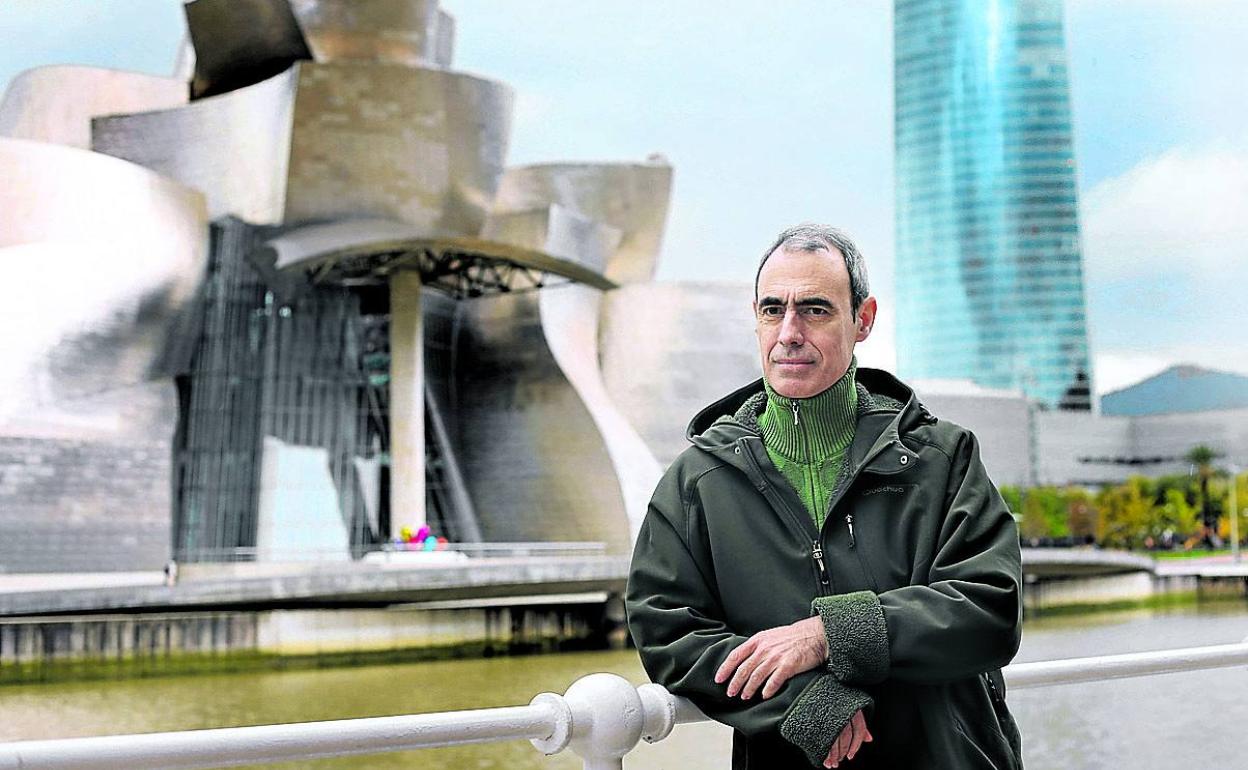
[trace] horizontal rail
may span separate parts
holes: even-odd
[[[509,740],[546,738],[552,734],[556,707],[544,702],[526,706],[403,716],[128,735],[20,742],[0,744],[0,768],[7,770],[97,770],[105,768],[148,770],[224,767],[273,762],[380,753]]]
[[[1248,664],[1248,643],[1234,644],[1074,659],[1014,664],[1003,670],[1009,687],[1017,689],[1079,683],[1217,668]]]
[[[102,737],[0,743],[0,770],[99,770],[112,769],[155,770],[159,768],[183,770],[389,752],[487,742],[528,739],[542,752],[551,755],[569,747],[582,758],[586,770],[621,770],[623,757],[642,739],[654,743],[666,737],[676,725],[707,720],[693,704],[655,684],[633,685],[617,675],[600,673],[577,679],[564,695],[541,693],[525,706],[390,717]],[[1245,643],[1009,665],[1004,672],[1010,688],[1030,688],[1248,665],[1248,639]]]

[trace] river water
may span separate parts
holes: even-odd
[[[34,739],[362,717],[523,704],[539,691],[563,691],[575,678],[597,671],[612,671],[640,684],[646,680],[632,650],[323,670],[6,687],[0,688],[0,740]],[[1008,698],[1024,735],[1027,770],[1186,768],[1248,768],[1248,669],[1241,668],[1012,692]],[[1230,643],[1248,638],[1248,605],[1233,603],[1176,609],[1028,620],[1018,661],[1030,661]],[[526,742],[499,744],[267,766],[350,769],[580,768],[571,753],[544,758]],[[638,749],[625,764],[632,768],[695,770],[729,767],[729,732],[720,725],[682,725],[663,743]]]

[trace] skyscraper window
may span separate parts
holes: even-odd
[[[1091,380],[1078,220],[1076,182],[1061,0],[895,0],[895,81],[897,360],[903,377],[970,379],[984,386],[1019,389],[1049,408],[1091,409]]]

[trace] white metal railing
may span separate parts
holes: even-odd
[[[0,743],[0,770],[99,770],[117,768],[144,770],[221,767],[526,739],[542,752],[552,755],[568,748],[582,758],[585,770],[622,770],[623,759],[642,739],[652,743],[666,738],[677,724],[707,720],[693,704],[652,683],[635,687],[622,677],[598,672],[575,681],[565,694],[540,693],[526,706],[391,717],[90,738]],[[1248,642],[1238,644],[1010,665],[1005,670],[1006,681],[1016,689],[1244,665],[1248,665]]]

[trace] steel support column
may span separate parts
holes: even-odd
[[[390,346],[391,350],[390,391],[390,535],[395,538],[405,526],[416,531],[426,523],[425,498],[425,458],[423,330],[420,296],[422,284],[422,276],[416,271],[399,271],[390,279]]]

